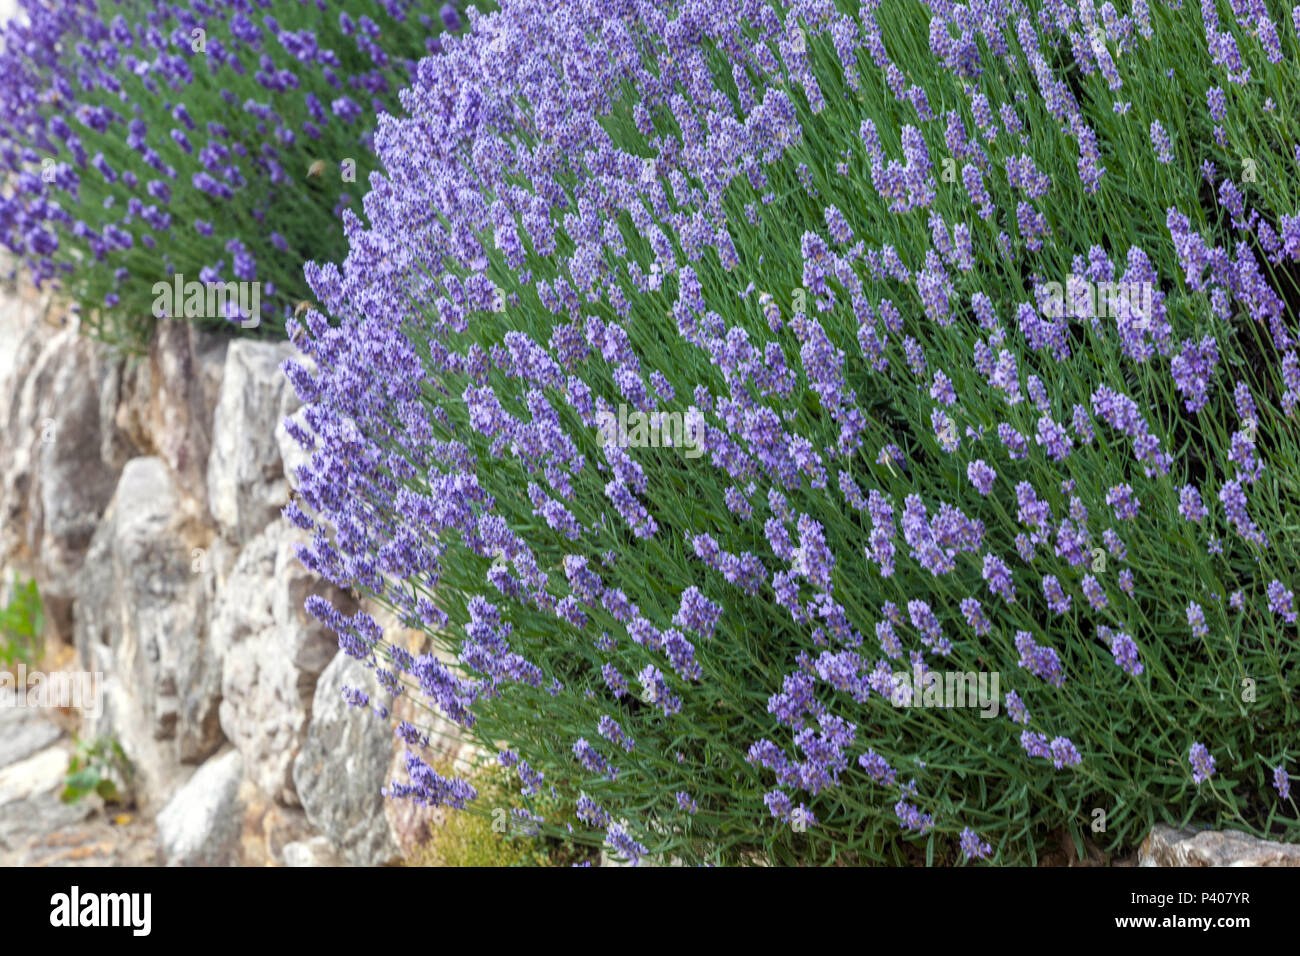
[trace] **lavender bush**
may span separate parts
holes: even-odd
[[[456,6],[419,0],[358,0],[340,5],[318,0],[185,0],[169,3],[22,0],[25,14],[0,31],[0,165],[10,182],[0,200],[0,242],[26,262],[37,282],[54,279],[83,307],[83,328],[98,337],[134,348],[147,342],[155,315],[181,315],[219,325],[231,320],[282,335],[284,315],[307,297],[301,263],[313,257],[341,256],[346,249],[338,214],[358,197],[373,162],[374,112],[395,106],[395,90],[410,80],[415,58],[440,48],[442,30],[461,26]],[[182,283],[258,283],[256,312],[251,295],[213,311],[159,301],[154,286],[180,274]]]
[[[415,656],[388,642],[374,619],[308,603],[393,694],[408,693],[454,721],[517,773],[537,827],[637,860],[649,855],[695,862],[1033,861],[1054,831],[1116,851],[1132,847],[1156,820],[1200,822],[1295,840],[1300,828],[1289,784],[1295,765],[1297,430],[1296,260],[1300,258],[1300,9],[1254,0],[1214,3],[930,2],[521,0],[469,18],[471,30],[421,62],[399,117],[382,115],[374,138],[383,169],[362,202],[370,227],[346,210],[347,258],[306,269],[321,307],[288,324],[305,357],[285,368],[310,410],[293,431],[314,454],[286,516],[315,535],[302,560],[336,584],[369,592],[446,653]],[[401,723],[411,781],[394,781],[391,797],[474,810],[473,785],[434,771],[422,755],[423,729]],[[995,708],[957,707],[934,686],[956,672],[1000,678]]]

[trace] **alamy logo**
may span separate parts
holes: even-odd
[[[893,675],[893,687],[890,697],[895,707],[953,708],[978,708],[982,718],[996,717],[999,711],[999,672],[943,672],[916,668],[911,673],[900,671]]]
[[[176,273],[172,282],[161,281],[154,284],[152,290],[155,297],[152,308],[154,318],[216,318],[236,322],[244,329],[256,328],[260,324],[261,281],[202,282],[198,281],[186,281],[182,273]]]
[[[70,893],[58,893],[51,897],[50,925],[54,927],[74,928],[81,927],[127,927],[133,929],[133,935],[139,937],[148,936],[151,931],[151,893],[89,893],[82,896],[77,885],[72,885]]]
[[[101,717],[103,708],[102,691],[103,675],[99,672],[70,672],[58,671],[48,674],[37,671],[28,672],[25,663],[19,663],[13,672],[0,670],[0,707],[41,709],[74,708],[93,718]]]
[[[684,412],[655,412],[648,414],[634,409],[630,411],[625,404],[619,404],[617,413],[607,410],[597,412],[596,421],[602,446],[613,444],[622,447],[668,447],[681,448],[685,457],[693,459],[703,455],[704,420],[700,411],[692,406]]]
[[[1065,284],[1054,282],[1045,283],[1042,288],[1044,294],[1040,304],[1042,314],[1050,318],[1112,318],[1125,321],[1136,329],[1143,330],[1149,327],[1154,303],[1154,288],[1151,282],[1117,282],[1095,283],[1076,275],[1069,275]]]

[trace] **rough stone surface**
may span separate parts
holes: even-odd
[[[23,852],[30,841],[48,832],[80,823],[91,812],[88,806],[67,806],[57,799],[67,769],[71,746],[61,731],[37,712],[4,707],[0,709],[0,865],[16,865],[23,860]]]
[[[349,708],[341,695],[345,686],[360,688],[378,700],[377,688],[370,672],[340,651],[318,680],[304,747],[293,764],[293,779],[307,818],[349,862],[359,865],[381,865],[398,861],[401,853],[385,818],[381,788],[391,781],[387,779],[393,735],[387,721],[378,719],[371,711]]]
[[[391,722],[345,708],[341,683],[368,685],[370,674],[338,655],[336,638],[303,610],[307,595],[318,592],[346,614],[356,611],[355,601],[311,576],[297,561],[293,546],[303,537],[279,516],[307,454],[283,427],[284,417],[308,418],[279,367],[294,351],[290,345],[237,340],[181,322],[159,321],[147,354],[127,358],[81,336],[67,305],[12,278],[13,262],[0,261],[0,580],[36,578],[47,611],[46,649],[58,656],[43,669],[101,672],[102,712],[0,712],[0,865],[140,865],[157,862],[328,865],[392,862],[424,837],[432,813],[382,798],[380,787],[405,775]],[[76,732],[83,740],[105,735],[118,741],[137,770],[125,806],[106,806],[93,794],[70,806],[58,800]],[[457,746],[438,737],[434,750],[449,757]]]
[[[274,621],[272,606],[278,542],[276,527],[271,526],[247,542],[237,554],[230,569],[218,587],[210,619],[209,629],[214,646],[224,655],[237,645],[273,627]]]
[[[302,609],[308,593],[322,593],[346,612],[348,598],[311,577],[296,559],[294,545],[300,534],[285,522],[277,522],[246,545],[218,597],[212,623],[213,643],[225,657],[219,716],[224,733],[244,755],[247,775],[265,792],[286,805],[298,804],[291,769],[303,743],[318,678],[337,652],[337,638]]]
[[[151,344],[147,362],[139,364],[143,399],[135,404],[142,409],[144,427],[150,441],[151,451],[166,462],[180,488],[202,510],[207,509],[207,465],[212,442],[213,408],[219,395],[228,341],[214,334],[202,331],[192,322],[160,321]]]
[[[237,863],[243,810],[238,799],[242,773],[242,761],[238,751],[231,750],[206,762],[175,795],[157,816],[159,847],[164,863],[174,866],[225,866]]]
[[[0,769],[0,806],[19,800],[23,800],[52,791],[62,783],[68,765],[66,749],[51,746]]]
[[[0,866],[16,865],[22,861],[29,847],[43,836],[84,822],[93,813],[93,807],[87,803],[65,804],[57,799],[67,768],[69,751],[57,747],[0,771]]]
[[[272,805],[261,819],[261,835],[266,852],[272,862],[287,866],[286,851],[290,845],[313,839],[325,839],[317,836],[302,810]],[[330,855],[334,856],[331,848]]]
[[[14,856],[12,864],[6,864],[4,856],[0,854],[0,865],[12,865],[24,867],[115,867],[124,866],[139,867],[156,865],[157,839],[156,827],[151,819],[125,814],[120,816],[93,816],[89,819],[60,823],[31,838]]]
[[[74,325],[56,329],[33,315],[26,316],[35,322],[17,339],[17,352],[5,383],[7,409],[0,421],[6,439],[0,459],[0,565],[21,565],[34,569],[48,618],[58,636],[66,637],[71,631],[75,585],[88,546],[114,490],[116,474],[100,455],[104,432],[112,427],[101,416],[100,384],[112,363],[98,346],[80,337]]]
[[[71,805],[59,801],[73,747],[71,739],[48,718],[48,712],[0,707],[0,867],[59,866],[142,866],[154,863],[156,836],[151,819],[106,806],[92,794]]]
[[[1157,825],[1143,842],[1139,852],[1139,866],[1164,867],[1300,866],[1300,845],[1286,844],[1263,840],[1237,831],[1203,831],[1190,829],[1180,830],[1164,825]]]
[[[213,441],[207,468],[207,487],[210,512],[224,534],[236,540],[249,540],[277,517],[288,500],[288,488],[276,436],[276,426],[299,406],[296,395],[278,366],[294,352],[289,343],[272,344],[238,339],[229,345],[213,425]]]
[[[35,711],[18,708],[5,708],[4,718],[0,718],[0,769],[26,758],[58,741],[62,735],[60,729]]]
[[[290,843],[283,848],[283,864],[289,867],[338,867],[346,864],[335,853],[329,840],[324,837],[317,836],[308,840]]]
[[[311,685],[314,693],[315,679],[334,659],[338,651],[338,637],[305,610],[305,604],[309,596],[318,595],[325,598],[344,615],[352,615],[357,609],[357,604],[351,597],[319,579],[306,570],[297,557],[296,546],[307,541],[307,535],[281,520],[272,527],[276,542],[275,585],[272,591],[272,611],[277,631],[277,648],[297,670],[312,676]]]
[[[125,466],[113,502],[93,540],[78,587],[77,648],[88,669],[104,672],[104,715],[90,724],[90,734],[114,734],[139,771],[144,798],[165,801],[185,774],[180,764],[198,763],[210,756],[222,742],[217,710],[220,697],[220,664],[207,639],[207,610],[202,579],[193,570],[194,531],[184,522],[178,491],[164,462],[158,458],[137,458]]]

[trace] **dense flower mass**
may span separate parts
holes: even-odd
[[[0,196],[0,243],[24,262],[38,282],[55,279],[83,306],[83,323],[102,336],[131,346],[147,340],[153,317],[173,316],[281,330],[285,313],[309,295],[300,270],[304,259],[342,254],[346,247],[338,215],[360,196],[373,165],[374,113],[395,107],[397,90],[414,76],[416,58],[441,48],[438,28],[459,29],[458,13],[448,3],[440,20],[435,0],[363,0],[349,5],[356,17],[323,0],[227,0],[137,4],[113,0],[22,0],[23,15],[0,28],[0,171],[8,185]],[[260,282],[256,299],[159,303],[155,285],[177,277],[207,283]]]
[[[1101,841],[1131,847],[1160,812],[1297,833],[1266,778],[1293,744],[1295,633],[1296,406],[1300,401],[1294,264],[1300,257],[1300,118],[1262,103],[1300,101],[1299,37],[1260,6],[979,0],[975,3],[802,0],[508,0],[426,59],[374,135],[382,167],[362,202],[367,222],[345,209],[348,256],[306,269],[319,307],[288,323],[306,358],[285,367],[309,409],[297,435],[313,455],[286,516],[315,535],[304,563],[338,585],[369,591],[460,659],[456,674],[424,668],[426,700],[488,745],[504,740],[574,813],[542,823],[635,860],[654,853],[692,860],[902,858],[901,842],[930,841],[951,859],[1031,860],[1051,833],[1087,827],[1086,807],[1123,805]],[[402,671],[375,624],[315,608],[355,656]],[[987,709],[945,701],[944,674],[1000,675]],[[413,796],[462,804],[466,793],[414,764]],[[1210,752],[1260,756],[1216,768]]]

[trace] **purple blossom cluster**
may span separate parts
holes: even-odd
[[[1031,633],[1024,631],[1017,631],[1015,638],[1015,647],[1019,657],[1019,665],[1044,681],[1058,688],[1063,685],[1065,677],[1057,652],[1049,646],[1036,644]]]
[[[1199,784],[1204,782],[1215,774],[1215,759],[1201,742],[1196,742],[1191,745],[1188,758],[1193,772],[1193,782]]]
[[[1097,637],[1108,644],[1117,666],[1132,676],[1139,676],[1143,671],[1143,666],[1139,658],[1139,650],[1131,636],[1122,631],[1117,631],[1104,625],[1099,625],[1097,629]]]
[[[1021,734],[1021,744],[1026,753],[1031,757],[1051,760],[1055,768],[1059,770],[1069,766],[1076,766],[1083,760],[1074,744],[1067,738],[1058,736],[1049,741],[1045,735],[1027,730]]]

